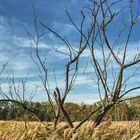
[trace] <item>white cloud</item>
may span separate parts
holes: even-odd
[[[93,79],[92,81],[91,76],[89,79],[88,75],[79,75],[76,80],[75,85],[75,86],[78,85],[93,85]]]
[[[31,45],[29,40],[28,38],[23,36],[19,36],[16,34],[12,34],[10,25],[9,25],[4,17],[0,16],[0,31],[1,29],[0,36],[0,61],[4,62],[9,61],[8,70],[13,71],[14,71],[15,75],[15,78],[23,78],[27,76],[27,73],[29,73],[29,78],[34,77],[38,77],[38,73],[32,60],[30,57],[30,53],[29,50]],[[81,74],[79,75],[75,84],[75,88],[79,87],[80,85],[82,89],[84,86],[88,86],[87,92],[90,92],[87,96],[85,92],[85,94],[81,96],[80,93],[81,93],[80,89],[76,89],[76,91],[74,91],[74,94],[70,95],[67,101],[82,102],[87,102],[85,103],[93,102],[98,99],[97,98],[98,94],[97,93],[94,97],[90,91],[90,87],[94,88],[93,82],[90,75],[88,75],[89,72],[93,72],[93,69],[90,64],[87,70],[87,76],[85,76]],[[49,50],[47,62],[50,63],[54,63],[57,61],[59,66],[61,62],[65,65],[64,60],[68,58],[68,56],[63,54],[59,53],[52,49],[52,45],[46,43],[42,41],[39,46],[40,50],[44,51],[44,49]],[[132,61],[134,56],[137,52],[136,46],[140,43],[139,42],[137,43],[130,43],[129,45],[129,49],[128,49],[126,62],[131,61]],[[61,68],[57,71],[56,69],[57,81],[62,91],[64,88],[64,71],[60,65]],[[29,94],[34,87],[32,85],[36,85],[41,86],[42,85],[40,81],[34,78],[30,80],[27,86],[29,88],[28,89]],[[53,47],[57,48],[59,52],[60,51],[64,53],[69,53],[69,51],[67,47],[63,45],[54,44]],[[50,84],[50,88],[53,90],[55,87],[55,80],[53,76],[52,77],[52,72],[50,72],[50,81],[49,79]],[[95,49],[96,57],[99,62],[103,61],[102,60],[102,53],[97,49]],[[88,48],[87,49],[86,48],[81,56],[81,58],[88,58],[90,55]],[[65,28],[64,32],[70,33],[73,29],[70,25],[66,25]],[[9,86],[6,82],[5,84],[3,84],[4,89],[5,89]],[[73,49],[78,50],[78,49],[77,45],[74,45]],[[108,55],[109,51],[105,49],[105,55]],[[81,66],[85,65],[81,60]],[[138,79],[134,79],[134,82],[138,82]],[[119,58],[123,57],[120,53]],[[82,67],[80,70],[81,71]],[[89,76],[90,78],[87,77]]]

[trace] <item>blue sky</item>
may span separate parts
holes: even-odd
[[[23,80],[28,73],[27,92],[25,93],[29,94],[33,90],[35,85],[41,85],[41,82],[38,77],[39,74],[36,66],[31,58],[31,46],[27,32],[28,30],[33,36],[35,32],[33,22],[33,12],[31,2],[30,0],[0,0],[0,61],[4,63],[9,62],[5,70],[11,74],[13,73],[17,82]],[[65,9],[67,9],[77,25],[80,23],[81,18],[80,11],[83,10],[88,13],[84,6],[88,4],[84,1],[72,0],[39,0],[34,1],[37,16],[39,20],[46,24],[51,28],[58,32],[63,36],[68,39],[75,48],[77,48],[79,44],[78,40],[79,38],[78,34],[75,29],[71,24],[67,16],[66,17]],[[92,103],[99,99],[97,92],[97,88],[93,82],[94,74],[91,66],[89,64],[87,71],[87,75],[83,74],[84,69],[86,65],[89,60],[89,54],[87,49],[81,57],[79,75],[73,89],[68,97],[67,101],[71,101],[80,103],[83,102],[88,103]],[[50,75],[50,85],[53,90],[55,83],[54,77],[52,73],[52,69],[56,68],[56,76],[58,80],[58,84],[63,91],[64,79],[64,70],[67,57],[61,54],[58,54],[54,51],[50,49],[52,45],[53,46],[63,51],[66,51],[65,46],[60,43],[52,33],[48,32],[46,37],[42,41],[40,45],[42,54],[42,56],[45,56],[45,53],[49,50],[47,58],[48,65],[52,65],[49,73]],[[138,46],[140,42],[139,40],[140,32],[138,29],[140,26],[139,22],[135,25],[134,29],[136,29],[129,43],[130,45],[130,49],[128,53],[128,59],[131,61],[132,57],[131,53],[136,54],[136,46]],[[42,101],[47,99],[45,93],[40,89],[34,99],[35,100]],[[123,17],[122,14],[119,18],[115,20],[115,26],[119,26],[120,22],[128,18],[127,16]],[[116,27],[113,27],[114,33],[109,29],[108,35],[111,41],[113,41],[115,34]],[[2,76],[2,84],[5,89],[8,85],[6,80],[4,80],[7,74],[6,71]],[[139,84],[139,80],[137,76],[133,82]],[[90,20],[87,16],[85,30]],[[125,38],[126,33],[124,33],[122,39],[122,43]],[[98,59],[100,59],[100,52],[97,52]],[[118,7],[114,7],[113,11],[117,11]],[[134,7],[135,10],[135,4]]]

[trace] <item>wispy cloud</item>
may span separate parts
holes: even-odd
[[[34,85],[38,85],[41,86],[41,82],[38,75],[39,75],[37,68],[33,61],[31,57],[31,43],[26,33],[25,29],[29,31],[34,35],[34,30],[32,30],[34,27],[32,19],[33,19],[32,9],[30,4],[23,1],[15,0],[14,4],[9,1],[2,0],[1,4],[5,8],[0,8],[0,13],[3,13],[3,15],[0,14],[0,59],[3,63],[8,62],[8,65],[6,69],[9,73],[13,73],[17,81],[23,80],[29,73],[28,80],[28,94],[34,89]],[[44,23],[47,23],[48,26],[53,29],[65,38],[69,40],[72,45],[74,49],[78,51],[78,44],[79,34],[76,30],[71,24],[69,20],[64,11],[66,7],[74,21],[78,26],[81,20],[80,12],[83,8],[85,10],[83,6],[88,2],[82,0],[79,5],[78,0],[70,0],[72,1],[58,2],[51,1],[47,2],[44,1],[35,3],[36,8],[39,19]],[[63,53],[69,53],[69,49],[60,41],[52,34],[46,31],[46,36],[41,41],[39,45],[39,52],[43,61],[46,56],[46,61],[49,67],[49,77],[50,87],[52,91],[55,87],[55,80],[52,69],[55,69],[56,71],[57,82],[63,92],[64,87],[65,77],[65,65],[69,57]],[[98,99],[98,94],[96,94],[96,87],[93,83],[92,79],[95,74],[93,68],[91,64],[89,64],[86,70],[86,75],[82,74],[87,64],[86,63],[91,60],[90,56],[90,52],[88,48],[86,48],[80,57],[79,70],[79,74],[73,90],[72,90],[70,95],[67,101],[84,102],[91,103]],[[127,55],[126,62],[132,61],[134,57],[137,52],[137,47],[140,43],[140,42],[129,42],[129,47],[127,51]],[[96,57],[99,63],[102,65],[102,59],[103,59],[101,51],[97,48],[95,48]],[[89,20],[86,16],[85,28],[86,30],[89,23]],[[138,76],[131,81],[138,84],[139,81]],[[44,97],[44,94],[38,95],[36,97],[36,101],[40,97]],[[8,83],[4,82],[3,83],[4,88],[8,87]],[[5,78],[8,73],[4,73],[1,78]],[[123,51],[118,55],[121,60]],[[105,53],[106,57],[109,52],[106,48]],[[113,11],[118,10],[119,5],[118,7],[114,7]],[[111,80],[111,76],[108,83],[112,85]],[[53,47],[55,48],[62,53],[58,53]],[[116,71],[117,69],[116,64],[114,66]],[[24,5],[25,9],[20,7]],[[118,24],[120,20],[116,19]],[[108,72],[110,72],[111,68],[110,66]],[[38,92],[43,93],[41,90]],[[23,28],[24,24],[25,28]],[[112,56],[111,59],[113,61]],[[112,30],[111,33],[112,36]],[[40,99],[43,100],[43,98]]]

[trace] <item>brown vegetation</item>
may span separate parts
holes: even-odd
[[[27,122],[7,121],[0,121],[0,140],[32,140],[30,139],[35,140],[131,140],[138,135],[140,129],[139,122],[137,121],[130,121],[112,122],[108,121],[104,122],[99,126],[95,128],[92,127],[92,122],[90,121],[87,122],[80,127],[74,135],[73,132],[73,131],[66,126],[68,125],[64,122],[59,123],[59,124],[56,129],[52,131],[53,127],[53,125],[51,123],[47,125],[52,129],[47,131],[46,131],[42,124],[41,124],[38,122]],[[78,124],[78,122],[75,122],[74,125]]]

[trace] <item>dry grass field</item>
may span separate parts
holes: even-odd
[[[90,121],[86,123],[79,128],[75,134],[66,127],[68,126],[64,123],[63,122],[59,124],[56,130],[53,130],[52,125],[50,124],[47,125],[50,127],[50,130],[46,130],[43,126],[43,125],[38,122],[27,122],[7,121],[0,121],[0,140],[139,140],[140,138],[137,137],[139,133],[140,129],[139,122],[134,121],[128,122],[129,121],[117,122],[104,122],[99,126],[98,127],[93,129],[92,124]],[[76,121],[75,124],[76,126]]]

